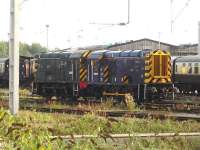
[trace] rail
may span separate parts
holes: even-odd
[[[152,138],[167,137],[165,138],[172,137],[200,137],[200,132],[192,132],[190,133],[143,133],[127,134],[108,134],[108,137],[113,138],[119,139],[122,138],[129,138],[133,137],[138,138]],[[101,136],[99,135],[68,135],[64,136],[52,136],[49,138],[54,138],[71,139],[79,139],[96,138],[101,138]]]
[[[39,112],[52,113],[62,113],[78,115],[83,115],[89,113],[93,113],[100,116],[107,117],[127,117],[132,118],[130,117],[141,118],[145,118],[164,119],[172,119],[181,121],[186,120],[193,120],[200,121],[200,114],[182,113],[177,113],[162,111],[136,111],[116,110],[111,111],[101,110],[95,110],[97,111],[86,109],[76,109],[66,108],[62,109],[48,108],[35,108],[37,109],[30,107],[25,107],[21,109],[30,110],[34,109],[32,110]]]

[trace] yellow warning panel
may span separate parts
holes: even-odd
[[[144,83],[171,83],[171,56],[169,52],[162,50],[155,50],[151,52],[150,53],[150,54],[145,56],[145,74]]]

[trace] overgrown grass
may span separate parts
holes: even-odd
[[[22,97],[29,97],[31,95],[31,91],[27,89],[19,89],[19,96]],[[3,98],[5,98],[9,96],[9,90],[5,88],[5,89],[0,88],[0,96],[1,100]]]
[[[87,104],[82,103],[76,104],[68,103],[66,99],[65,103],[62,102],[57,99],[54,100],[49,103],[45,102],[45,98],[39,96],[33,97],[31,95],[31,91],[30,91],[27,89],[21,89],[19,90],[20,102],[20,106],[24,107],[25,106],[30,106],[36,109],[39,108],[43,107],[50,108],[61,109],[68,108],[72,108],[76,109],[77,108],[81,109],[94,110],[128,110],[137,111],[140,109],[132,102],[128,101],[128,107],[125,103],[121,103],[115,104],[114,103],[112,98],[108,98],[104,101],[101,103],[95,103],[91,102]],[[4,103],[4,105],[8,105],[8,96],[9,94],[8,89],[0,89],[0,102]],[[40,103],[42,101],[45,103]],[[129,97],[126,99],[130,99]]]
[[[12,116],[4,110],[0,110],[0,136],[4,138],[4,149],[47,149],[51,150],[58,149],[189,149],[194,148],[198,149],[200,140],[196,139],[189,140],[184,138],[160,138],[152,139],[130,138],[126,140],[119,140],[119,141],[109,138],[108,134],[113,133],[134,133],[157,132],[191,132],[200,131],[200,124],[194,121],[190,121],[178,122],[170,120],[161,121],[159,120],[128,118],[117,119],[111,118],[98,117],[93,114],[89,114],[79,117],[71,115],[61,114],[53,114],[41,113],[26,111],[22,111],[16,116]],[[77,140],[73,139],[69,141],[63,140],[59,138],[53,139],[50,138],[51,135],[65,135],[67,134],[71,135],[78,134],[95,134],[99,135],[99,139],[93,139]]]
[[[114,118],[108,118],[96,116],[95,113],[92,113],[81,116],[63,114],[53,113],[52,114],[27,111],[20,111],[17,116],[12,116],[4,110],[0,110],[0,137],[4,137],[5,140],[4,145],[4,149],[47,149],[51,150],[58,149],[119,149],[182,149],[200,149],[200,139],[171,138],[156,138],[152,139],[130,138],[126,140],[113,140],[109,138],[108,134],[133,133],[147,133],[170,132],[200,132],[200,124],[197,122],[192,120],[179,122],[172,120],[160,120],[149,118],[150,119],[122,118],[118,119]],[[86,105],[82,104],[76,105],[66,105],[56,102],[49,104],[44,104],[43,106],[54,108],[80,108],[94,110],[128,109],[124,104],[114,105],[112,100],[108,100],[100,104],[94,104]],[[99,135],[98,139],[75,140],[67,141],[58,138],[54,139],[49,138],[52,135],[74,135],[77,134],[94,134]],[[25,98],[31,96],[28,90],[20,90],[20,97]],[[7,90],[0,89],[0,99],[8,96]],[[129,109],[134,110],[138,110],[133,104],[129,105]],[[41,106],[36,103],[32,105],[35,107]]]
[[[167,120],[146,119],[128,118],[114,119],[116,118],[108,118],[95,116],[94,114],[87,114],[83,116],[76,116],[64,114],[60,114],[54,113],[55,114],[41,113],[25,111],[21,111],[19,114],[20,118],[24,120],[30,124],[33,128],[39,126],[43,128],[50,127],[54,130],[54,134],[58,135],[73,134],[97,134],[100,132],[109,131],[109,133],[146,133],[151,132],[155,133],[162,132],[199,132],[200,130],[200,125],[198,122],[190,120],[188,121],[184,121],[180,122],[167,119]]]

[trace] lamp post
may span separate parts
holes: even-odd
[[[49,30],[48,32],[49,28],[49,25],[47,23],[46,28],[46,46],[48,51],[48,34]]]

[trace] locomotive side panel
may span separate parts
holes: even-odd
[[[105,84],[107,81],[108,83],[109,68],[108,66],[104,67],[103,67],[105,64],[105,59],[104,54],[109,50],[102,50],[98,51],[95,51],[91,53],[87,59],[88,77],[88,83],[91,84]]]
[[[35,93],[46,97],[57,96],[67,96],[70,91],[69,88],[71,88],[69,84],[68,83],[67,76],[69,72],[69,70],[67,66],[71,64],[68,63],[69,59],[68,58],[71,54],[71,52],[66,52],[64,53],[51,53],[41,54],[39,59],[38,60],[38,67],[36,75],[35,83],[34,84],[34,89]]]
[[[126,58],[120,57],[122,58],[117,59],[117,77],[118,84],[125,84],[134,85],[143,84],[144,63],[142,62],[144,62],[142,58]]]

